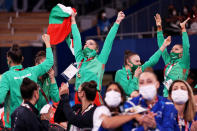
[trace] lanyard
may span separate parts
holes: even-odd
[[[82,59],[78,67],[78,69],[80,69],[84,60],[85,59]],[[95,58],[93,57],[89,58],[85,61],[85,62],[89,61]]]
[[[21,71],[25,69],[23,68],[21,69],[14,69],[17,71]]]
[[[47,103],[48,105],[49,103],[49,101],[45,93],[41,87],[39,85],[39,88]]]
[[[127,76],[127,80],[129,80],[129,75],[127,70],[126,69]]]
[[[167,71],[167,73],[165,73],[167,68],[170,64],[171,63],[167,64],[164,68],[164,79],[166,82],[166,78],[172,69],[173,66],[177,64],[175,63],[173,63],[169,68]]]
[[[181,131],[182,131],[182,126],[185,125],[185,131],[188,131],[189,126],[188,128],[189,123],[185,120],[181,119],[178,115],[178,122],[180,130]],[[184,120],[184,124],[183,122]]]

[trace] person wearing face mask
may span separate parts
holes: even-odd
[[[192,90],[190,86],[186,81],[182,80],[174,80],[169,89],[169,99],[172,100],[175,106],[176,110],[175,120],[174,123],[175,127],[175,131],[196,131],[197,129],[197,116],[195,108],[195,103],[194,96]]]
[[[69,91],[68,86],[63,88],[66,88],[65,92],[61,95],[61,99],[59,104],[55,113],[55,117],[54,118],[55,122],[63,122],[67,121],[68,122],[68,126],[67,130],[72,131],[81,131],[86,130],[84,131],[89,131],[92,129],[93,125],[93,114],[96,108],[96,105],[94,104],[94,100],[96,96],[96,94],[97,88],[96,90],[97,85],[95,81],[92,81],[88,82],[84,82],[79,88],[78,93],[78,97],[81,102],[81,104],[78,104],[74,105],[71,109],[69,102]]]
[[[52,112],[51,111],[51,107],[48,112],[49,113],[41,114],[41,117],[37,116],[39,115],[39,111],[35,108],[35,106],[39,98],[39,88],[37,84],[33,81],[28,78],[24,78],[20,88],[21,95],[24,101],[23,102],[12,114],[11,117],[11,127],[13,131],[48,131],[49,125],[50,116]]]
[[[178,44],[175,44],[172,49],[170,53],[170,55],[167,51],[167,49],[166,48],[162,54],[162,57],[164,61],[165,65],[164,70],[164,83],[165,89],[164,87],[163,93],[164,97],[167,97],[169,88],[172,82],[173,81],[178,79],[185,80],[187,79],[189,70],[190,68],[190,55],[189,50],[190,46],[189,41],[188,34],[187,34],[185,26],[187,22],[188,22],[190,18],[186,18],[188,19],[181,23],[180,23],[182,34],[182,39],[183,43],[182,45]],[[164,38],[162,30],[162,24],[161,26],[162,21],[160,15],[158,14],[156,14],[155,19],[157,27],[157,36],[158,46],[160,47],[162,44],[164,40]]]
[[[174,131],[174,125],[173,127],[174,117],[175,108],[173,104],[173,103],[166,98],[157,95],[157,89],[159,88],[160,84],[156,76],[153,72],[149,72],[145,71],[145,72],[140,73],[138,85],[139,83],[139,91],[140,95],[128,101],[124,104],[124,109],[130,108],[136,106],[140,106],[144,108],[148,109],[148,111],[141,114],[141,116],[136,119],[129,122],[124,125],[124,131],[129,131],[133,130],[140,131],[149,130],[170,131]]]
[[[131,97],[135,96],[139,94],[138,91],[138,78],[139,74],[145,70],[145,69],[149,67],[153,67],[158,62],[161,55],[165,48],[170,45],[171,42],[169,36],[163,43],[163,44],[160,48],[160,49],[155,52],[153,56],[150,57],[148,61],[147,61],[142,65],[141,66],[141,61],[139,55],[130,51],[125,51],[124,61],[124,65],[123,68],[117,71],[115,77],[115,81],[119,83],[123,88],[127,96]]]
[[[101,91],[102,85],[102,81],[106,63],[112,47],[113,41],[115,38],[119,25],[124,18],[125,16],[124,14],[121,10],[118,14],[116,21],[113,26],[109,32],[108,36],[107,36],[100,54],[98,56],[97,54],[99,50],[98,45],[94,40],[90,40],[86,41],[84,48],[82,49],[80,33],[77,27],[75,19],[76,13],[74,13],[73,11],[71,20],[72,26],[71,26],[74,43],[74,53],[76,61],[78,64],[77,66],[79,70],[76,76],[75,88],[76,92],[75,97],[75,104],[80,103],[77,98],[77,92],[80,85],[84,82],[90,81],[92,80],[96,81],[97,85],[97,92],[98,90],[95,100],[95,104],[99,106],[102,102],[101,96],[99,92]]]
[[[98,18],[97,30],[97,34],[100,38],[101,35],[106,35],[108,33],[110,25],[110,23],[106,15],[106,12],[103,10],[99,13]],[[101,39],[102,41],[102,38]]]
[[[13,112],[22,102],[22,98],[20,92],[20,86],[22,82],[23,78],[27,77],[36,82],[37,82],[38,77],[41,76],[47,72],[52,67],[53,63],[53,55],[52,50],[50,44],[50,36],[46,34],[42,35],[42,38],[45,43],[46,47],[46,60],[42,63],[36,66],[26,68],[25,70],[22,65],[23,59],[22,52],[19,46],[14,44],[7,53],[7,60],[9,68],[9,71],[6,71],[2,76],[0,84],[0,89],[1,93],[0,98],[0,103],[6,102],[5,103],[5,111],[4,115],[5,121],[5,126],[6,128],[10,128],[11,126],[11,119],[10,117]]]
[[[122,125],[127,122],[133,119],[135,119],[140,116],[137,114],[135,115],[121,114],[123,110],[122,104],[125,102],[126,98],[126,96],[123,89],[122,88],[119,84],[115,82],[112,82],[107,86],[104,98],[104,105],[97,107],[94,113],[93,118],[93,127],[92,131],[122,131]]]
[[[37,109],[40,111],[44,105],[46,105],[51,99],[54,102],[58,102],[60,100],[58,86],[57,86],[54,74],[55,74],[53,69],[51,68],[47,73],[42,76],[38,78],[38,82],[37,82],[39,85],[41,89],[39,92],[39,101],[37,103]],[[46,60],[46,52],[44,51],[40,51],[36,54],[35,61],[35,65],[39,65],[40,64]]]

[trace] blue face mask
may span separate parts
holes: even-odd
[[[87,47],[83,50],[83,52],[84,56],[89,58],[94,57],[95,57],[97,53],[96,54],[96,50],[91,49]]]

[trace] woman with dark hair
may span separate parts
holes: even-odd
[[[188,35],[186,31],[186,24],[190,19],[191,18],[187,18],[184,22],[180,23],[182,35],[182,38],[183,44],[175,44],[172,49],[171,48],[170,55],[167,51],[167,49],[164,50],[162,54],[162,58],[163,58],[165,64],[164,71],[164,82],[163,82],[165,87],[163,91],[163,93],[164,97],[168,97],[168,91],[170,86],[173,81],[179,79],[183,80],[187,80],[188,75],[190,67],[190,56],[189,49],[190,47]],[[161,18],[159,14],[156,14],[155,19],[157,27],[157,34],[158,46],[160,47],[164,41],[164,38],[162,30],[162,22]]]
[[[46,105],[51,99],[54,102],[58,102],[60,99],[58,86],[57,86],[55,78],[55,73],[52,67],[48,72],[38,78],[38,82],[37,82],[41,88],[41,90],[39,92],[39,99],[37,103],[37,109],[40,111],[44,105]],[[35,61],[35,65],[39,65],[40,64],[46,60],[46,52],[44,51],[40,51],[36,54]]]
[[[142,73],[146,68],[151,67],[153,67],[158,62],[161,55],[165,48],[171,43],[171,39],[169,38],[167,38],[163,43],[163,44],[160,48],[153,56],[149,58],[149,60],[142,65],[141,66],[140,56],[137,54],[130,51],[125,51],[124,61],[124,65],[123,68],[117,71],[115,77],[115,81],[119,83],[123,88],[127,96],[131,96],[132,97],[138,95],[138,77],[141,71]],[[134,95],[135,94],[137,95]]]
[[[23,69],[22,65],[23,59],[22,52],[18,45],[13,45],[7,53],[7,62],[10,69],[3,74],[2,77],[0,85],[0,89],[1,93],[0,98],[0,103],[6,102],[5,103],[5,111],[4,115],[5,119],[5,127],[7,128],[11,128],[11,117],[10,117],[14,110],[22,103],[22,99],[20,91],[20,86],[23,80],[23,78],[27,77],[36,82],[37,82],[38,77],[41,76],[47,72],[52,67],[53,63],[53,56],[50,44],[50,36],[46,34],[45,33],[42,37],[43,41],[45,42],[46,48],[46,59],[43,63],[36,66]]]
[[[127,122],[138,117],[138,114],[134,115],[122,115],[123,108],[122,106],[123,104],[126,100],[126,96],[123,89],[119,84],[115,82],[112,82],[107,86],[106,91],[104,97],[104,105],[97,107],[94,113],[93,120],[94,126],[92,131],[114,131],[121,131],[122,129],[122,125]]]
[[[55,117],[54,118],[55,122],[59,122],[58,123],[67,121],[68,123],[68,128],[66,128],[70,131],[77,131],[84,130],[89,131],[92,129],[93,125],[93,115],[95,108],[96,110],[96,105],[94,104],[94,100],[96,96],[96,94],[97,88],[96,90],[97,85],[95,81],[91,81],[89,82],[85,82],[79,87],[78,94],[78,99],[80,100],[81,104],[78,104],[74,105],[71,109],[69,102],[69,91],[68,86],[64,86],[64,88],[66,88],[65,92],[62,96],[61,94],[61,99],[57,109],[55,113]]]
[[[188,83],[186,81],[182,80],[174,80],[169,89],[169,99],[173,101],[174,104],[176,109],[175,124],[175,131],[186,131],[190,130],[194,131],[197,130],[197,124],[196,119],[197,121],[197,116],[195,108],[195,102],[193,93],[192,89]]]

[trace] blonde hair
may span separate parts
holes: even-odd
[[[173,87],[175,83],[180,82],[184,83],[187,88],[189,97],[188,101],[185,103],[184,116],[184,120],[189,121],[193,121],[195,116],[195,102],[193,92],[191,87],[186,81],[182,80],[174,80],[169,89],[169,99],[172,100],[171,96],[172,90]]]

